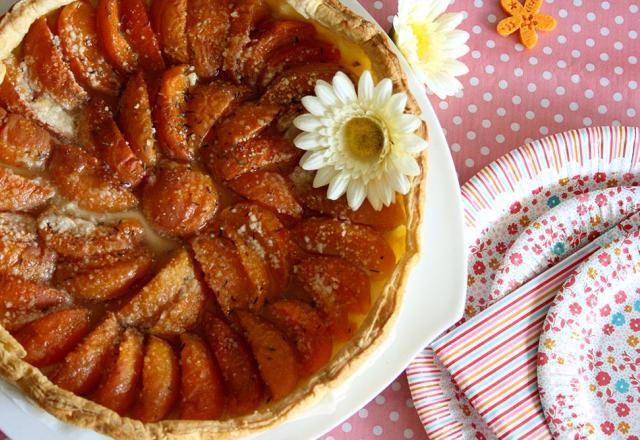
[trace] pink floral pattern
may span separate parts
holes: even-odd
[[[640,270],[640,230],[636,230],[625,237],[607,244],[582,265],[565,283],[548,312],[540,339],[538,358],[538,382],[541,400],[550,430],[555,439],[604,438],[634,440],[640,431]]]

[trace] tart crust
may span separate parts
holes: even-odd
[[[366,359],[389,337],[399,311],[408,275],[420,252],[419,233],[424,215],[427,163],[425,152],[419,159],[422,175],[413,181],[411,190],[405,198],[407,213],[406,249],[383,290],[357,332],[345,346],[340,349],[328,364],[284,399],[264,407],[250,415],[226,420],[204,421],[167,420],[155,423],[145,423],[121,416],[102,406],[60,388],[52,383],[41,371],[22,360],[26,353],[17,341],[0,325],[0,373],[5,379],[21,388],[27,397],[62,420],[118,438],[156,439],[163,438],[218,439],[235,438],[265,430],[292,418],[353,375]],[[407,80],[394,53],[390,39],[376,27],[336,0],[283,0],[303,16],[320,24],[360,46],[371,60],[373,70],[378,76],[392,79],[395,91],[405,91],[409,96],[408,111],[419,115],[420,110],[410,93]],[[20,0],[0,21],[0,85],[6,69],[2,63],[21,42],[33,22],[38,18],[74,0]],[[421,135],[427,139],[427,127],[423,124]]]

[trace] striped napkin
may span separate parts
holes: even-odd
[[[536,364],[539,338],[547,311],[557,291],[578,266],[603,245],[628,233],[629,227],[638,228],[640,224],[640,212],[632,216],[551,268],[434,342],[432,347],[436,355],[450,373],[460,389],[499,438],[511,440],[528,439],[551,439],[544,417],[537,390]]]

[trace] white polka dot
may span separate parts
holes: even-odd
[[[551,72],[549,71],[544,71],[542,74],[543,79],[547,80],[551,80],[553,76]]]
[[[557,95],[561,96],[565,95],[566,91],[566,89],[562,86],[558,86],[555,91]]]
[[[494,40],[487,40],[486,45],[489,48],[495,48],[496,44]]]
[[[611,123],[612,126],[621,126],[621,122],[618,120],[613,120]]]
[[[363,408],[358,411],[358,416],[361,418],[367,418],[368,416],[368,410],[365,408]]]
[[[619,41],[616,41],[614,44],[614,49],[621,51],[624,47],[623,43]]]
[[[581,79],[581,77],[577,74],[573,74],[570,79],[575,84],[576,84],[580,83]]]
[[[581,52],[579,50],[575,49],[571,51],[571,56],[574,58],[580,58],[581,54]]]
[[[380,436],[383,434],[383,430],[381,426],[379,425],[377,425],[373,427],[372,431],[375,436]]]
[[[465,165],[468,167],[473,167],[475,163],[473,159],[469,158],[465,160]]]
[[[520,52],[524,51],[525,47],[520,43],[516,43],[514,46],[515,50],[519,52]]]
[[[606,114],[608,110],[606,105],[600,105],[598,108],[598,112],[601,114]]]
[[[485,92],[483,95],[483,100],[487,102],[488,102],[492,101],[493,97],[491,93],[489,92]]]
[[[603,1],[601,4],[601,8],[605,10],[609,10],[610,8],[610,3],[607,1]]]
[[[631,56],[629,57],[628,58],[628,62],[633,65],[637,64],[637,57],[635,56]]]
[[[385,397],[381,395],[379,395],[374,399],[376,404],[381,405],[383,405],[386,401]]]
[[[608,61],[609,59],[609,55],[605,52],[604,52],[599,55],[601,56],[599,56],[602,61]]]
[[[616,66],[614,69],[614,73],[618,75],[622,75],[624,73],[624,69],[620,66]]]
[[[599,82],[601,86],[605,87],[609,86],[610,82],[608,78],[603,77],[601,78],[600,78]]]
[[[544,126],[540,126],[539,128],[539,132],[544,135],[546,135],[550,132],[549,131],[548,127]]]
[[[482,30],[480,26],[478,25],[476,25],[472,27],[472,32],[476,34],[477,34],[481,33],[481,29]]]
[[[392,390],[395,391],[399,391],[401,388],[400,382],[394,381],[391,386]]]
[[[553,54],[552,53],[553,51],[551,47],[547,46],[546,45],[543,49],[543,53],[547,55]]]
[[[466,137],[470,140],[474,140],[476,137],[477,136],[475,132],[473,131],[468,131]]]
[[[510,59],[508,54],[504,53],[500,55],[500,60],[503,62],[508,62],[509,60]]]
[[[379,10],[383,8],[383,2],[381,1],[375,1],[373,5],[375,9]]]
[[[508,86],[508,82],[505,80],[500,80],[498,84],[499,88],[504,89],[506,89]]]
[[[518,132],[520,129],[521,128],[519,123],[515,122],[512,122],[510,126],[511,130],[515,132]]]
[[[558,15],[562,18],[566,18],[568,15],[568,13],[566,9],[561,9],[558,11]]]
[[[573,111],[577,111],[579,108],[579,104],[575,102],[571,102],[569,105],[570,110]]]
[[[619,25],[623,24],[624,22],[624,17],[622,16],[617,16],[614,18],[614,22]]]
[[[468,107],[468,111],[471,113],[475,113],[477,112],[478,108],[475,104],[470,104]]]
[[[610,32],[608,28],[606,27],[602,27],[600,30],[600,34],[603,36],[608,36]]]
[[[582,27],[578,24],[576,23],[572,25],[572,30],[574,33],[578,33],[581,32]]]
[[[462,122],[462,118],[459,116],[457,115],[453,117],[452,120],[455,125],[460,125]]]
[[[585,42],[585,44],[589,47],[594,47],[595,45],[595,40],[591,38],[588,38]]]
[[[497,108],[496,112],[499,116],[504,117],[506,114],[506,109],[502,107],[498,107],[500,108]]]
[[[593,72],[595,69],[595,65],[591,63],[589,63],[585,65],[586,70],[590,72]]]
[[[533,141],[533,139],[529,137],[528,137],[524,139],[524,143],[527,144],[532,143]]]
[[[488,22],[491,23],[495,23],[497,21],[497,17],[493,14],[489,14],[487,17]]]
[[[393,422],[397,422],[399,419],[399,414],[397,411],[393,411],[389,413],[389,419]]]
[[[476,77],[471,77],[469,80],[470,85],[475,86],[477,86],[479,83],[479,79]]]
[[[593,122],[591,118],[587,117],[583,118],[583,125],[588,127],[592,125]]]
[[[514,95],[512,98],[512,102],[514,105],[518,105],[521,104],[522,100],[520,96],[518,95]]]
[[[574,6],[578,7],[582,6],[582,0],[573,0],[573,2]]]
[[[457,143],[455,143],[451,145],[451,149],[453,152],[457,152],[461,151],[461,145]]]
[[[557,38],[558,43],[562,44],[566,44],[567,40],[566,36],[562,35],[559,35]]]
[[[540,106],[544,108],[548,108],[550,105],[550,100],[545,98],[540,101]]]
[[[529,58],[529,63],[532,65],[536,65],[538,64],[538,60],[537,58],[532,56],[532,57]]]
[[[506,139],[505,140],[505,136],[501,134],[498,134],[495,139],[496,139],[496,142],[500,143],[504,143]]]
[[[471,54],[472,58],[477,59],[479,59],[481,57],[481,53],[479,51],[475,50],[471,52]]]
[[[586,17],[588,21],[592,22],[596,20],[596,14],[592,12],[588,12],[590,13],[587,13]]]
[[[630,39],[634,40],[638,38],[638,32],[634,30],[630,30],[632,31],[629,31],[628,36]]]
[[[495,71],[495,67],[492,65],[488,65],[484,67],[486,68],[484,69],[487,74],[493,74]]]
[[[488,119],[483,119],[481,123],[482,127],[485,128],[490,128],[491,126],[492,125],[490,120]]]
[[[637,13],[639,9],[638,5],[634,4],[631,4],[629,7],[629,11],[632,13]]]
[[[634,80],[628,82],[628,88],[632,90],[636,90],[638,86],[638,83]]]
[[[616,102],[621,102],[623,98],[623,95],[621,93],[617,92],[613,94],[613,100]]]
[[[443,110],[446,110],[448,107],[448,103],[445,101],[441,101],[439,104],[439,108]]]
[[[564,60],[559,60],[556,64],[559,68],[563,68],[563,69],[567,67],[567,62]]]
[[[334,440],[336,439],[332,436],[328,436],[324,439],[327,440]]]
[[[393,24],[394,20],[395,17],[393,16],[388,16],[387,19],[388,22]]]
[[[555,114],[557,115],[554,115],[554,121],[558,123],[562,123],[564,120],[564,119],[563,115],[559,114]]]
[[[584,96],[588,99],[592,99],[594,96],[594,91],[591,89],[586,89],[584,93]]]
[[[636,115],[636,110],[633,108],[629,108],[626,113],[628,117],[635,117]]]
[[[535,113],[532,111],[528,111],[525,113],[525,117],[530,120],[533,120],[535,117]]]
[[[536,84],[532,83],[529,83],[527,86],[527,90],[532,93],[536,91],[537,88]]]
[[[484,156],[486,156],[490,154],[490,149],[488,147],[484,146],[480,148],[480,154]]]
[[[517,77],[522,77],[524,72],[522,68],[515,68],[514,71],[514,75]]]
[[[346,433],[351,432],[352,428],[352,425],[348,422],[344,422],[341,427],[342,431]]]
[[[405,439],[410,439],[414,437],[414,431],[408,428],[404,430],[403,435]]]
[[[474,6],[477,8],[482,8],[483,6],[483,0],[474,0]]]

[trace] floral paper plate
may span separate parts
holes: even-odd
[[[542,403],[548,425],[555,439],[610,438],[614,439],[637,440],[640,432],[640,231],[636,230],[624,238],[611,242],[593,255],[565,283],[555,298],[547,314],[538,350],[538,384]]]
[[[585,193],[621,186],[637,186],[640,182],[640,128],[600,127],[566,132],[525,145],[504,156],[485,168],[462,187],[462,192],[466,227],[466,240],[469,246],[467,302],[463,321],[469,319],[501,298],[510,291],[509,276],[499,269],[509,264],[515,241],[538,219],[563,202]],[[434,355],[430,348],[426,348],[406,370],[415,406],[430,439],[490,439],[496,437],[464,395],[455,385],[450,375]],[[550,258],[535,264],[524,278],[534,276],[558,260]],[[573,243],[567,242],[562,258],[581,246],[586,240]],[[592,226],[593,230],[602,232],[611,226],[601,222]],[[617,217],[617,222],[624,216],[618,212]]]

